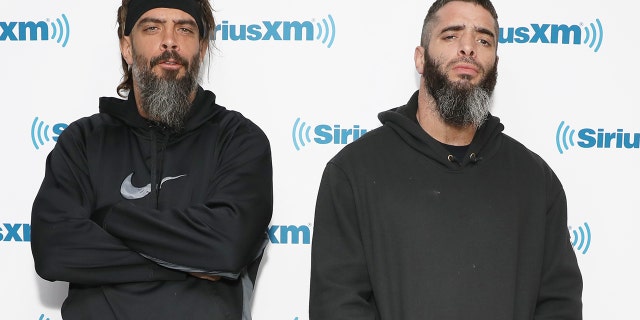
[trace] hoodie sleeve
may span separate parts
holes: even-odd
[[[534,320],[549,320],[553,319],[572,320],[582,320],[582,301],[581,299],[583,286],[581,273],[579,269],[575,253],[571,245],[569,232],[567,228],[567,206],[566,195],[558,178],[550,170],[551,182],[551,205],[547,213],[546,232],[542,274],[537,304],[534,316]]]
[[[375,319],[379,318],[368,273],[363,245],[360,236],[360,227],[357,218],[353,190],[349,181],[344,172],[333,163],[329,163],[325,169],[319,188],[316,206],[311,258],[310,298],[309,305],[310,320],[325,320],[329,319],[356,320]]]
[[[229,137],[220,148],[220,155],[216,165],[216,172],[209,183],[207,200],[201,203],[192,203],[184,209],[177,208],[162,210],[138,206],[126,201],[122,201],[109,208],[104,217],[102,225],[107,232],[119,239],[129,247],[162,266],[186,272],[196,272],[218,275],[233,279],[237,278],[243,269],[260,256],[268,240],[266,231],[272,215],[273,201],[272,165],[269,141],[262,131],[249,120],[245,120],[241,125],[226,131]]]
[[[160,266],[146,259],[90,220],[93,198],[81,136],[77,126],[72,123],[60,136],[55,147],[47,158],[44,178],[33,204],[31,216],[31,246],[36,272],[43,278],[50,281],[63,281],[87,285],[98,285],[148,281],[185,279],[186,275]]]

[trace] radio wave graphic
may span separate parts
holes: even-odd
[[[295,148],[298,152],[302,146],[303,148],[306,144],[304,143],[310,143],[311,141],[310,136],[310,132],[311,126],[307,125],[305,122],[301,122],[301,118],[297,118],[293,126],[292,135],[292,139]]]
[[[35,117],[31,127],[31,136],[32,142],[37,151],[39,147],[44,145],[46,141],[47,142],[51,140],[48,135],[49,129],[49,125],[47,125],[42,121],[40,121],[38,117]]]
[[[557,148],[560,154],[563,154],[564,150],[568,150],[569,146],[574,146],[574,138],[575,130],[571,129],[567,124],[565,127],[565,122],[561,121],[560,125],[558,127],[556,134],[556,142]]]
[[[47,317],[46,319],[45,316],[46,315],[42,314],[41,315],[39,318],[39,320],[51,320]]]
[[[584,229],[582,225],[578,227],[578,230],[571,230],[572,238],[572,246],[576,249],[583,254],[586,254],[590,246],[591,238],[591,232],[588,223],[584,222]]]
[[[51,38],[52,40],[56,39],[57,44],[62,42],[62,47],[66,47],[69,39],[69,23],[67,18],[65,14],[61,14],[62,21],[59,17],[54,21],[57,23],[51,22],[51,25],[53,30]],[[56,38],[57,35],[57,40]]]
[[[595,23],[590,23],[589,27],[585,26],[584,28],[586,35],[583,43],[585,44],[589,43],[589,47],[594,49],[594,52],[598,52],[601,46],[603,39],[603,28],[600,20],[596,19]],[[597,24],[597,29],[596,27]],[[596,44],[597,41],[597,46]]]
[[[335,23],[331,14],[328,15],[328,20],[325,18],[322,19],[322,25],[320,22],[316,22],[317,27],[319,31],[316,37],[316,40],[320,40],[322,37],[322,43],[327,45],[327,48],[331,48],[332,45],[335,39],[335,35],[336,31],[335,27]]]

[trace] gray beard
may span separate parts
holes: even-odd
[[[150,120],[156,121],[177,131],[184,128],[185,119],[191,108],[190,95],[197,89],[199,76],[199,56],[194,57],[190,63],[186,64],[184,60],[181,62],[187,67],[187,72],[182,78],[177,78],[178,71],[172,72],[165,71],[165,77],[160,77],[154,74],[150,69],[153,67],[155,58],[150,62],[146,62],[142,56],[136,55],[135,57],[136,63],[133,64],[132,69],[133,77],[137,84],[139,89],[141,107],[148,116]],[[164,56],[177,57],[174,55],[168,54]]]
[[[434,95],[437,107],[441,117],[448,123],[453,125],[460,126],[472,125],[477,128],[481,126],[488,116],[490,109],[491,96],[486,91],[479,87],[475,87],[468,89],[464,89],[456,88],[455,85],[448,85],[437,90]]]
[[[423,74],[428,92],[435,100],[437,110],[445,123],[458,127],[462,127],[472,125],[477,128],[481,126],[489,115],[491,103],[491,95],[495,86],[497,78],[496,65],[490,70],[486,74],[485,78],[477,85],[472,85],[467,83],[455,82],[450,81],[445,74],[440,71],[441,65],[436,64],[428,55],[425,55],[425,65]]]

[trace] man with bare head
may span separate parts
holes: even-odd
[[[526,320],[537,319],[582,320],[582,279],[567,227],[567,203],[563,187],[551,168],[536,154],[502,132],[505,127],[490,112],[491,97],[497,80],[497,50],[499,30],[496,11],[489,0],[437,0],[429,10],[424,22],[421,44],[414,52],[416,71],[422,75],[419,88],[405,105],[380,113],[381,126],[348,145],[327,163],[318,192],[312,247],[309,313],[311,320],[391,320],[410,319],[433,320]]]

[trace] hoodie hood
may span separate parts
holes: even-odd
[[[101,97],[99,100],[99,109],[100,113],[107,114],[120,120],[132,127],[137,128],[149,128],[150,121],[144,118],[139,114],[133,93],[129,95],[126,100],[114,97]],[[185,126],[182,132],[188,132],[197,128],[220,112],[225,109],[215,103],[216,96],[213,92],[205,90],[200,86],[198,86],[196,96],[191,106],[190,110],[185,119]]]
[[[409,100],[406,105],[385,111],[378,114],[378,117],[382,124],[390,128],[394,131],[410,146],[419,152],[448,168],[453,169],[457,169],[480,164],[482,160],[488,159],[497,151],[502,141],[502,133],[504,126],[500,123],[500,119],[490,114],[487,119],[476,132],[464,158],[461,164],[450,157],[450,152],[438,141],[425,132],[420,126],[417,121],[416,115],[418,107],[418,91],[416,91]]]

